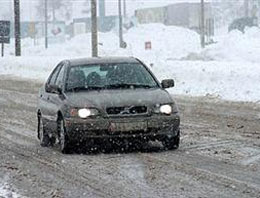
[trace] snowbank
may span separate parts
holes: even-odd
[[[99,33],[99,52],[100,56],[117,55],[134,56],[142,58],[147,56],[147,59],[166,59],[168,58],[177,59],[186,55],[194,51],[200,51],[200,46],[199,35],[193,31],[183,28],[171,26],[166,26],[162,24],[151,24],[147,25],[140,25],[132,29],[124,34],[124,39],[128,45],[127,49],[119,49],[119,39],[116,31],[105,33]],[[42,39],[36,42],[42,45],[37,46],[33,46],[33,40],[27,39],[22,40],[23,47],[22,52],[23,56],[63,56],[68,58],[77,57],[87,57],[91,55],[91,33],[79,35],[64,43],[60,44],[50,44],[48,50],[45,50]],[[13,42],[11,45],[6,46],[7,57],[9,53],[12,57],[14,53]],[[150,41],[152,42],[152,51],[145,51],[145,42]]]
[[[153,70],[160,79],[168,78],[172,78],[176,79],[176,88],[172,89],[171,92],[177,94],[218,97],[229,100],[242,101],[251,101],[256,102],[260,100],[260,66],[258,65],[260,48],[260,30],[257,28],[251,28],[247,30],[245,34],[234,31],[229,34],[218,38],[219,42],[214,45],[208,46],[205,50],[201,51],[200,46],[199,35],[192,31],[182,28],[165,26],[161,24],[151,24],[137,26],[124,34],[124,38],[128,45],[127,49],[119,49],[118,38],[115,32],[103,33],[99,33],[99,48],[100,56],[133,56],[139,58],[149,65],[153,63]],[[9,56],[0,59],[0,74],[7,74],[44,81],[55,66],[60,60],[79,57],[87,57],[91,55],[90,34],[85,34],[78,36],[63,44],[50,45],[50,49],[46,50],[42,46],[31,47],[31,39],[23,40],[23,57],[17,58],[11,55],[13,49],[8,48]],[[147,40],[152,42],[152,50],[145,50],[144,44]],[[189,59],[198,61],[187,61]],[[200,61],[202,60],[212,60],[210,61]],[[179,61],[185,59],[186,61]]]
[[[184,28],[172,26],[167,26],[160,24],[150,24],[148,25],[141,25],[137,27],[132,29],[125,35],[125,39],[129,46],[133,55],[137,57],[144,54],[150,58],[165,60],[168,59],[178,59],[190,53],[196,51],[194,52],[200,51],[200,39],[199,35],[195,32]],[[152,51],[145,51],[144,43],[151,40],[152,46]]]
[[[245,62],[250,62],[255,63],[260,62],[260,56],[258,55],[260,52],[260,29],[256,27],[248,28],[244,34],[238,31],[233,31],[220,36],[215,37],[216,44],[209,45],[202,51],[200,47],[200,36],[195,32],[184,28],[172,26],[166,26],[162,24],[147,24],[145,25],[139,25],[131,29],[124,34],[124,39],[128,45],[127,49],[120,49],[118,36],[116,31],[105,33],[99,33],[99,52],[100,56],[107,56],[111,55],[124,56],[133,56],[150,61],[155,62],[159,60],[205,60]],[[50,44],[48,50],[45,50],[43,43],[45,43],[43,39],[37,41],[40,45],[33,46],[33,40],[29,39],[22,40],[23,47],[22,52],[23,56],[56,56],[69,58],[82,57],[87,57],[91,55],[91,33],[79,35],[61,44]],[[14,55],[13,43],[10,45],[6,45],[6,54],[10,56]],[[151,41],[152,45],[152,50],[148,51],[145,50],[145,42]]]
[[[260,102],[260,68],[258,64],[243,62],[245,63],[237,62],[221,62],[213,61],[209,62],[197,61],[168,61],[162,61],[156,62],[152,68],[151,68],[159,79],[174,78],[176,82],[176,87],[170,90],[170,93],[193,96],[205,96],[216,97],[228,100],[239,101],[245,101]],[[62,57],[49,58],[29,57],[17,58],[11,57],[13,58],[6,58],[0,59],[1,61],[0,74],[8,74],[37,80],[43,82],[48,76],[58,62]]]
[[[208,59],[220,61],[245,61],[249,62],[258,63],[260,62],[260,55],[259,57],[260,49],[260,29],[257,27],[253,27],[247,29],[244,34],[239,31],[233,31],[223,36],[215,38],[217,39],[217,44],[212,45],[208,46],[205,50],[201,52],[200,56],[206,58],[204,59]]]
[[[214,61],[210,62],[196,61],[167,61],[164,66],[158,66],[153,69],[156,74],[160,79],[169,78],[174,78],[176,82],[176,87],[170,90],[171,93],[178,94],[194,96],[204,96],[215,97],[228,100],[237,101],[243,101],[260,102],[260,89],[259,85],[260,81],[260,65],[251,63],[231,62],[220,62]]]
[[[5,58],[0,58],[0,74],[7,75],[12,75],[20,77],[25,78],[41,81],[47,80],[46,79],[55,66],[59,61],[64,59],[64,57],[47,57],[49,58],[41,57],[9,57]]]

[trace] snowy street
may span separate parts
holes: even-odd
[[[0,102],[1,106],[0,113],[0,178],[5,178],[3,182],[8,184],[9,192],[0,187],[0,196],[19,197],[18,195],[26,197],[164,197],[246,197],[259,197],[260,191],[260,136],[259,132],[260,124],[260,105],[253,103],[247,103],[225,102],[218,99],[198,98],[178,95],[174,97],[179,104],[182,120],[182,138],[179,150],[173,151],[163,151],[160,144],[155,143],[146,145],[139,149],[126,149],[126,153],[120,151],[104,154],[99,152],[87,153],[83,151],[70,155],[62,155],[57,148],[41,148],[36,138],[36,99],[40,84],[29,80],[18,80],[8,76],[0,76]]]
[[[80,0],[1,0],[0,5],[0,198],[166,198],[260,198],[260,18],[260,0]]]

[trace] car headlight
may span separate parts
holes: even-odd
[[[74,117],[78,117],[77,116],[83,119],[85,119],[89,117],[98,115],[99,113],[100,112],[96,109],[84,108],[80,109],[71,109],[70,114],[70,116]]]
[[[162,105],[158,104],[155,106],[154,113],[161,114],[169,115],[178,113],[178,109],[176,104],[174,103],[172,104],[166,104]]]
[[[90,116],[91,116],[91,110],[89,109],[79,109],[78,112],[78,116],[81,118],[86,118]]]
[[[164,105],[160,106],[160,113],[167,114],[168,115],[172,114],[172,106],[170,105]]]

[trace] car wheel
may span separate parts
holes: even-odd
[[[50,137],[49,136],[46,131],[44,127],[44,123],[43,122],[41,116],[38,116],[38,138],[40,141],[40,145],[44,147],[47,147],[51,145]]]
[[[66,133],[66,129],[65,124],[63,119],[59,119],[58,124],[58,128],[59,140],[59,144],[61,152],[65,154],[69,153],[71,151],[70,148],[69,141],[68,137]]]
[[[178,132],[178,135],[174,137],[170,138],[169,137],[165,137],[165,138],[162,142],[164,146],[165,149],[168,150],[172,150],[177,149],[179,148],[180,140],[180,132]]]

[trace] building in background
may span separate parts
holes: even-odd
[[[260,0],[249,0],[248,3],[248,17],[259,17],[260,11]]]
[[[162,7],[141,9],[136,10],[135,15],[139,23],[143,24],[150,23],[162,23],[169,26],[171,25],[175,26],[179,26],[192,29],[198,31],[199,31],[201,24],[201,4],[199,3],[176,3],[178,4],[174,4]],[[214,22],[212,14],[211,4],[209,3],[205,3],[205,25],[215,23]]]
[[[73,35],[77,35],[86,33],[91,32],[91,18],[89,17],[84,17],[82,18],[77,18],[73,19]],[[103,32],[107,32],[112,30],[116,25],[116,21],[118,20],[118,16],[105,16],[101,17],[98,17],[98,31]]]
[[[249,15],[248,17],[256,18],[257,21],[254,23],[257,23],[259,27],[260,23],[260,0],[250,0],[252,1],[248,1],[248,15]]]

